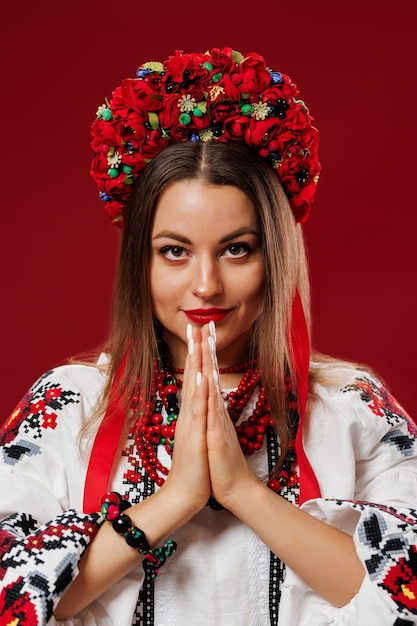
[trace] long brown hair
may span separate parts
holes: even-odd
[[[259,356],[262,379],[281,445],[281,459],[286,452],[289,439],[289,428],[285,397],[284,374],[291,362],[287,340],[291,315],[291,309],[295,288],[300,292],[308,324],[310,319],[309,284],[301,227],[296,224],[284,192],[271,165],[254,151],[238,143],[188,142],[172,145],[161,152],[143,171],[136,182],[126,209],[113,307],[112,328],[106,349],[110,357],[109,377],[105,397],[109,396],[110,385],[122,363],[123,369],[119,391],[127,409],[138,392],[144,403],[149,397],[153,374],[153,363],[158,354],[156,324],[152,310],[149,273],[150,263],[150,242],[154,212],[161,192],[172,183],[187,179],[197,179],[210,184],[235,186],[244,192],[253,203],[258,219],[264,256],[265,274],[262,311],[255,324],[251,349]]]

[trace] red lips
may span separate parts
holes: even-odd
[[[224,319],[233,309],[227,309],[210,308],[206,309],[185,310],[183,311],[190,321],[199,324],[206,324],[212,321],[215,323],[217,323]]]

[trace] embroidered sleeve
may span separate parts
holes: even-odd
[[[359,500],[346,504],[360,513],[360,519],[354,535],[357,551],[365,566],[368,575],[382,597],[390,598],[400,618],[413,620],[409,623],[417,623],[417,431],[415,423],[381,382],[370,376],[360,376],[351,384],[342,389],[342,393],[357,393],[366,409],[378,418],[385,421],[388,427],[378,446],[372,452],[372,461],[378,474],[361,493],[369,501]],[[395,492],[395,505],[380,498],[374,501],[373,492],[377,492],[379,496],[384,492],[388,494]],[[380,460],[385,466],[378,466]]]
[[[363,564],[365,572],[365,578],[356,596],[344,607],[339,608],[328,605],[322,601],[317,607],[318,613],[324,610],[330,621],[315,622],[311,614],[312,623],[341,624],[352,626],[359,624],[374,624],[375,615],[378,615],[378,626],[411,626],[417,624],[417,513],[415,509],[398,508],[366,502],[318,499],[304,503],[303,508],[316,517],[352,535],[358,556]],[[294,573],[289,570],[285,585],[301,589],[302,585]]]
[[[79,376],[83,381],[83,394],[77,384],[60,368],[42,376],[31,388],[6,421],[0,431],[0,491],[2,495],[0,505],[0,531],[0,624],[28,626],[55,623],[52,617],[54,608],[66,588],[78,573],[78,562],[102,521],[98,514],[87,515],[79,511],[78,499],[75,505],[72,500],[82,490],[84,471],[78,452],[76,436],[86,411],[90,409],[92,402],[85,390],[90,388],[92,398],[96,389],[93,378],[94,372],[91,368]]]
[[[98,514],[82,515],[73,510],[68,510],[46,524],[39,526],[31,516],[24,514],[16,514],[0,521],[0,623],[33,626],[46,625],[52,616],[54,608],[65,589],[78,573],[78,562],[85,549],[97,530],[102,520]]]
[[[378,614],[378,623],[385,626],[417,624],[417,427],[396,400],[380,382],[371,376],[363,375],[341,390],[349,398],[350,414],[358,417],[366,434],[355,443],[356,461],[356,497],[349,501],[335,498],[306,503],[305,508],[312,514],[353,535],[357,553],[363,564],[366,573],[364,582],[359,592],[348,606],[333,611],[355,617],[345,623],[374,623],[376,610]],[[347,441],[340,445],[348,445]]]
[[[415,509],[398,509],[381,505],[375,505],[368,503],[354,502],[350,505],[355,509],[360,510],[362,514],[355,533],[355,541],[359,555],[362,559],[370,578],[380,590],[389,596],[395,604],[400,615],[409,618],[413,618],[413,623],[417,623],[417,513]]]

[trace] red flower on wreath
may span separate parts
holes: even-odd
[[[92,148],[95,152],[90,173],[97,184],[108,215],[119,227],[123,227],[123,212],[134,182],[146,164],[171,143],[206,141],[241,141],[270,161],[286,193],[297,222],[304,222],[308,217],[320,171],[317,149],[318,145],[318,131],[312,125],[312,119],[306,106],[299,98],[298,88],[287,75],[269,70],[263,57],[253,51],[245,56],[229,47],[213,49],[204,53],[187,54],[178,50],[164,62],[148,62],[139,67],[136,78],[125,79],[114,91],[111,100],[98,108],[96,120],[92,124]]]
[[[181,89],[180,85],[184,80],[186,75],[191,84],[205,76],[207,72],[203,65],[206,60],[205,55],[201,54],[185,54],[177,49],[174,55],[170,56],[165,63],[165,79],[168,84],[175,83],[177,88]]]

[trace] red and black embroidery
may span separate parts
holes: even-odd
[[[401,557],[396,564],[391,567],[386,574],[381,585],[385,589],[390,593],[393,599],[399,607],[409,610],[412,614],[417,614],[417,547],[413,545],[407,549],[407,558]]]
[[[38,439],[42,437],[42,433],[47,429],[55,429],[57,425],[58,413],[65,406],[71,403],[79,403],[81,394],[64,388],[58,383],[51,382],[48,378],[51,373],[50,371],[41,377],[31,388],[5,422],[0,430],[0,445],[4,445],[13,441],[21,428],[21,433],[30,434],[32,439]]]
[[[0,595],[0,622],[7,625],[13,625],[38,626],[41,622],[35,604],[31,602],[29,593],[24,591],[25,580],[20,576],[17,580],[2,588]]]
[[[46,624],[52,615],[54,605],[75,576],[79,559],[102,521],[98,514],[84,515],[70,509],[39,529],[35,520],[30,516],[23,514],[16,514],[0,521],[0,543],[2,554],[0,577],[3,582],[0,598],[0,624],[18,624],[24,626]]]
[[[343,393],[354,391],[360,393],[360,398],[365,402],[370,410],[376,415],[380,417],[384,417],[391,427],[405,421],[410,424],[410,432],[415,435],[417,431],[416,427],[411,421],[408,415],[397,401],[383,385],[366,376],[355,378],[353,383],[341,389]]]
[[[340,506],[344,503],[350,503],[353,509],[358,509],[362,511],[365,511],[373,509],[389,514],[390,517],[401,521],[404,526],[410,524],[416,527],[415,531],[417,535],[417,510],[409,508],[405,510],[406,512],[404,513],[392,506],[376,503],[358,500],[350,500],[328,499],[333,501]]]
[[[364,501],[328,499],[341,507],[349,506],[353,509],[361,511],[361,517],[355,533],[361,548],[363,560],[371,581],[388,594],[396,605],[398,613],[402,616],[396,620],[394,626],[406,625],[415,623],[414,619],[410,622],[403,618],[417,615],[417,510],[410,508],[397,508],[387,505]]]
[[[395,527],[390,523],[388,528],[389,519],[380,512],[372,508],[372,504],[358,528],[358,535],[361,543],[369,548],[369,557],[364,561],[371,579],[381,588],[388,593],[401,612],[417,615],[417,518],[416,511],[410,509],[405,515],[398,511],[396,517]],[[406,526],[401,520],[408,520]],[[408,526],[408,534],[403,532]]]

